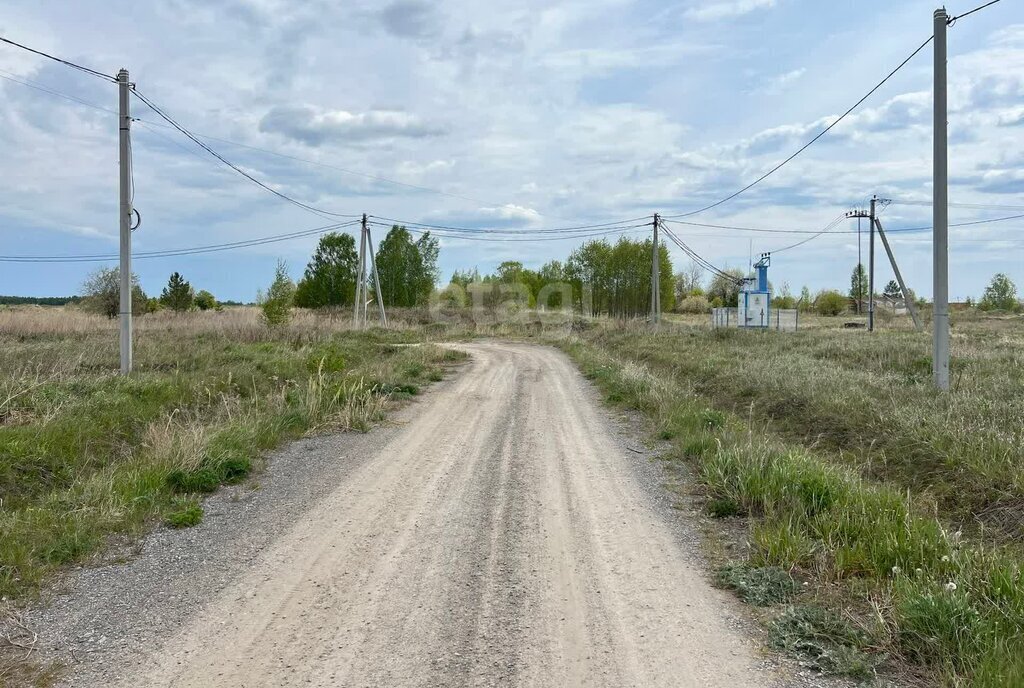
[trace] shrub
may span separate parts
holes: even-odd
[[[81,306],[88,311],[101,314],[111,319],[117,318],[120,310],[120,272],[118,268],[100,268],[88,275],[82,287],[81,296]],[[149,310],[147,305],[149,300],[138,284],[138,275],[131,274],[133,311],[143,313]]]
[[[819,292],[814,301],[814,309],[819,315],[826,316],[837,316],[843,313],[846,309],[848,302],[847,298],[839,292],[831,290]]]
[[[984,311],[1000,311],[1015,312],[1020,309],[1020,304],[1017,299],[1017,293],[1016,286],[1008,276],[1002,273],[997,273],[986,288],[983,296],[979,304],[980,309]]]
[[[287,272],[287,264],[283,261],[279,261],[275,271],[275,278],[265,294],[260,292],[257,301],[260,307],[263,320],[270,327],[277,327],[285,325],[289,322],[293,306],[296,287]]]
[[[703,314],[710,313],[711,309],[711,305],[705,295],[692,295],[681,299],[677,305],[677,312],[687,314]]]
[[[194,304],[198,309],[202,311],[218,309],[218,304],[214,296],[210,291],[202,290],[195,295]]]

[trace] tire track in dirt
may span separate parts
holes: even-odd
[[[585,382],[565,356],[549,348],[488,342],[462,345],[473,357],[457,379],[428,396],[400,430],[280,534],[207,604],[147,654],[116,670],[120,680],[93,685],[202,687],[271,686],[642,686],[761,687],[783,683],[783,677],[764,667],[751,641],[730,624],[727,598],[710,585],[634,475],[634,469]]]

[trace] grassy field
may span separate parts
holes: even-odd
[[[287,327],[273,331],[260,324],[253,309],[229,309],[221,313],[159,314],[138,318],[135,373],[127,379],[116,375],[118,360],[115,322],[73,310],[26,308],[0,311],[0,497],[0,597],[15,598],[33,595],[50,573],[64,565],[85,560],[113,536],[136,534],[161,521],[176,527],[193,525],[203,517],[200,496],[223,484],[242,481],[253,470],[262,452],[301,434],[321,428],[365,429],[381,416],[388,402],[415,394],[422,385],[441,378],[444,363],[456,355],[434,346],[392,346],[423,339],[422,332],[401,325],[388,331],[350,332],[344,322],[304,315]]]
[[[829,671],[874,681],[880,671],[920,685],[1024,686],[1024,578],[1021,569],[1024,528],[1024,319],[961,317],[954,324],[954,392],[940,396],[930,386],[929,336],[900,328],[874,333],[843,329],[841,319],[814,320],[799,334],[711,331],[703,324],[670,323],[656,333],[641,325],[591,327],[558,342],[603,389],[609,401],[645,412],[657,437],[674,443],[668,458],[695,467],[709,514],[723,519],[720,533],[739,533],[741,555],[723,562],[718,581],[752,603],[770,608],[764,615],[774,643]]]
[[[202,494],[249,476],[267,448],[319,428],[365,429],[383,414],[388,404],[439,378],[455,354],[422,342],[476,335],[531,339],[563,347],[612,403],[637,409],[647,416],[653,436],[671,444],[666,461],[697,476],[701,501],[719,526],[711,531],[723,555],[716,580],[759,608],[773,644],[822,669],[872,681],[895,675],[905,684],[985,687],[1024,685],[1024,319],[955,315],[953,392],[936,394],[930,385],[930,339],[896,320],[874,334],[842,328],[843,319],[804,318],[799,333],[710,331],[706,318],[670,318],[657,333],[641,323],[568,320],[473,323],[466,313],[397,313],[391,330],[349,331],[347,319],[302,312],[285,328],[270,331],[251,308],[177,315],[160,313],[137,319],[136,373],[127,379],[117,376],[116,323],[71,309],[21,308],[0,311],[0,596],[31,599],[61,566],[89,560],[113,539],[137,536],[158,523],[182,528],[202,520]]]

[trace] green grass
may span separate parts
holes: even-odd
[[[172,528],[185,528],[194,526],[199,524],[202,520],[204,513],[202,505],[193,498],[175,500],[171,508],[165,515],[165,523]]]
[[[0,330],[0,345],[6,353],[0,362],[0,596],[15,599],[33,595],[61,567],[86,560],[116,534],[136,535],[159,523],[186,528],[203,518],[198,498],[224,485],[242,481],[259,468],[264,453],[285,441],[322,428],[365,430],[382,417],[388,401],[416,395],[428,383],[442,378],[444,365],[460,355],[433,345],[395,346],[424,341],[423,333],[400,325],[393,330],[337,331],[314,323],[271,331],[248,322],[238,329],[225,326],[223,313],[176,321],[168,316],[164,327],[140,317],[134,373],[128,379],[117,375],[116,323],[89,320],[86,332],[62,332],[63,311],[31,311],[24,322]]]
[[[656,333],[633,327],[592,328],[557,341],[613,403],[637,409],[648,417],[652,434],[671,441],[670,458],[693,463],[707,498],[708,512],[719,517],[744,516],[750,521],[746,558],[719,572],[718,582],[754,604],[776,605],[788,599],[786,576],[809,582],[804,594],[818,603],[795,606],[771,626],[776,644],[824,670],[868,679],[882,666],[928,676],[932,684],[947,686],[1024,686],[1024,551],[1012,515],[1022,465],[1020,355],[1024,324],[976,324],[977,340],[958,339],[959,368],[977,373],[960,379],[958,390],[947,396],[932,393],[918,356],[925,345],[915,334],[880,332],[874,338],[826,331],[789,335],[676,331]],[[825,623],[842,618],[846,631]],[[997,523],[990,520],[993,509],[1003,514]],[[978,518],[988,529],[970,526]],[[930,416],[942,411],[943,423]]]
[[[598,328],[584,335],[588,343],[659,375],[671,375],[691,394],[701,398],[718,411],[731,411],[801,445],[811,445],[828,451],[864,475],[912,489],[933,499],[944,514],[965,528],[980,527],[1016,540],[1024,535],[1024,321],[1018,319],[954,323],[953,352],[954,394],[936,395],[931,385],[930,336],[904,331],[869,333],[819,329],[789,334],[689,329],[663,334],[646,334],[630,328]]]

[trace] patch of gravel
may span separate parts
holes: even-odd
[[[81,566],[64,576],[38,607],[23,612],[23,622],[38,634],[36,661],[60,663],[65,668],[59,686],[105,685],[105,678],[177,631],[204,606],[245,571],[265,547],[279,537],[339,483],[392,438],[408,414],[415,413],[416,401],[391,413],[391,420],[366,434],[352,433],[314,435],[291,443],[268,456],[263,469],[246,484],[221,489],[204,501],[204,519],[198,526],[179,530],[161,527],[134,544],[111,548],[100,566]],[[448,382],[438,383],[425,390],[422,398],[435,393]]]

